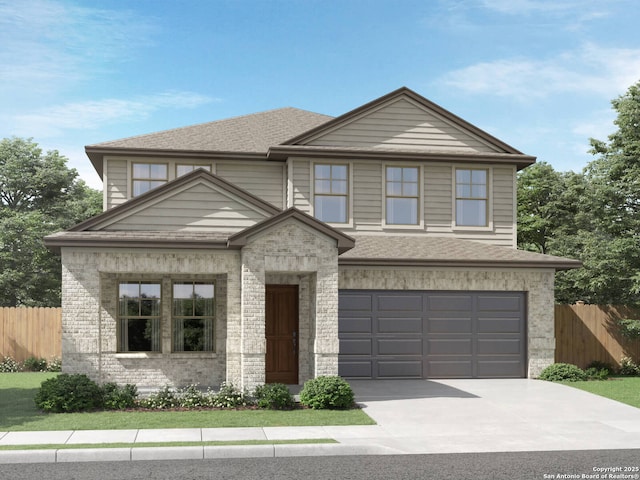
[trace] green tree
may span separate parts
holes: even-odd
[[[78,177],[77,171],[67,167],[67,159],[56,151],[43,152],[33,140],[13,137],[0,141],[0,306],[56,306],[60,304],[61,270],[59,258],[45,248],[42,240],[44,236],[69,227],[100,212],[102,199],[100,192],[90,188]]]

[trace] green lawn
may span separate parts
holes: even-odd
[[[612,379],[601,381],[562,382],[563,384],[621,402],[640,409],[640,377],[612,377]]]
[[[282,411],[260,410],[229,410],[173,412],[161,411],[154,412],[122,411],[58,414],[45,414],[36,409],[33,399],[42,381],[57,375],[53,373],[0,373],[0,431],[96,430],[111,429],[197,428],[236,427],[353,425],[370,425],[376,423],[360,409],[343,411],[323,410],[304,410]]]

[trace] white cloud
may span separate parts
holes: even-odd
[[[611,98],[620,94],[640,79],[640,49],[603,48],[592,44],[586,44],[580,50],[564,52],[551,58],[539,60],[525,58],[511,59],[504,59],[488,62],[483,62],[450,72],[440,80],[448,85],[469,93],[510,97],[524,101],[563,93],[594,94]]]
[[[44,108],[33,112],[16,115],[7,120],[9,124],[13,125],[12,134],[20,136],[35,136],[39,138],[46,138],[60,135],[67,130],[94,129],[117,122],[142,120],[147,118],[155,112],[164,109],[174,109],[193,108],[216,101],[217,99],[191,92],[164,92],[158,94],[141,96],[130,99],[107,99],[92,101],[71,103]]]

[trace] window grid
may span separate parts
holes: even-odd
[[[456,169],[456,226],[469,226],[484,227],[488,226],[488,169]]]
[[[314,167],[314,214],[319,220],[331,223],[348,223],[348,166],[335,164],[316,164]]]
[[[132,196],[135,197],[164,184],[168,181],[168,164],[134,163],[132,165]]]
[[[392,225],[417,225],[419,222],[419,172],[418,167],[386,167],[386,185],[385,189],[386,201],[386,223]]]
[[[215,299],[215,286],[213,282],[173,282],[172,311],[172,340],[174,352],[214,352]]]
[[[161,284],[156,282],[121,282],[119,286],[118,301],[118,351],[125,352],[159,352],[161,348]]]
[[[201,168],[211,173],[211,165],[193,164],[176,164],[176,178],[191,172],[196,169]]]

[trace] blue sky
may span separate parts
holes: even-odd
[[[0,138],[12,136],[31,137],[45,149],[58,149],[89,185],[101,189],[101,182],[84,153],[84,145],[287,106],[337,116],[402,86],[408,87],[522,151],[552,164],[558,170],[581,170],[592,158],[588,153],[589,137],[604,139],[614,128],[610,101],[640,79],[640,3],[636,0],[204,0],[0,0]]]

